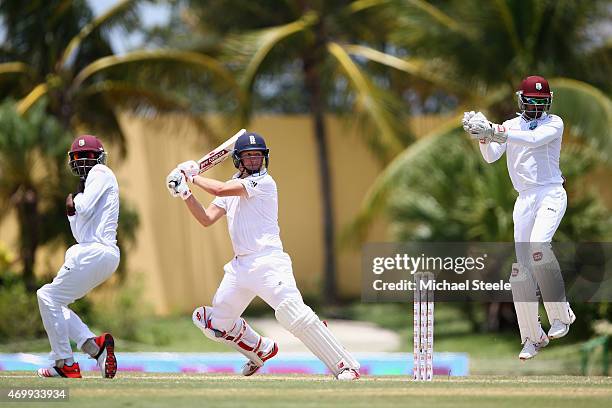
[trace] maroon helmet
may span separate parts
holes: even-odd
[[[522,82],[520,90],[516,92],[518,100],[518,106],[523,116],[528,120],[538,118],[544,113],[549,111],[552,102],[553,94],[551,91],[547,80],[540,76],[527,76]]]
[[[69,165],[73,174],[85,179],[90,170],[97,164],[106,164],[106,153],[102,144],[95,136],[89,135],[81,135],[74,140],[69,151]]]

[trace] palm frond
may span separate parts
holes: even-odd
[[[359,56],[378,63],[398,70],[409,74],[415,77],[439,86],[447,90],[475,99],[478,97],[474,92],[475,88],[468,87],[464,84],[453,81],[446,75],[438,75],[436,70],[432,69],[431,64],[426,60],[418,58],[400,58],[374,49],[363,45],[345,45],[343,47],[349,54]]]
[[[612,100],[598,89],[584,82],[568,78],[555,78],[550,80],[551,87],[554,92],[554,100],[552,105],[551,112],[559,115],[564,121],[566,131],[583,143],[591,146],[593,150],[598,152],[600,159],[609,164],[612,163]]]
[[[187,111],[189,107],[189,101],[178,97],[173,97],[150,86],[145,87],[124,81],[114,81],[108,80],[106,81],[98,82],[84,89],[80,94],[81,97],[86,98],[99,93],[104,95],[115,106],[119,108],[126,108],[137,111],[145,110],[166,111]]]
[[[510,10],[507,2],[503,0],[494,0],[494,5],[498,12],[501,21],[507,33],[515,53],[520,54],[522,53],[522,46],[517,33],[513,16]]]
[[[223,66],[218,60],[206,55],[194,52],[171,50],[157,50],[153,51],[136,51],[118,56],[112,56],[101,58],[91,63],[78,73],[71,86],[73,90],[78,88],[89,78],[108,69],[129,64],[144,64],[162,61],[172,62],[177,66],[186,65],[198,68],[207,72],[211,72],[219,78],[223,83],[230,84],[234,89],[238,89],[233,76]]]
[[[319,17],[313,12],[305,14],[302,18],[291,23],[248,33],[239,37],[235,37],[230,40],[229,48],[233,48],[231,44],[239,44],[242,53],[247,55],[249,59],[241,79],[241,85],[244,90],[249,91],[253,85],[254,79],[258,72],[262,63],[270,52],[277,44],[291,36],[304,30],[317,22]]]
[[[462,114],[452,116],[427,135],[418,140],[393,159],[377,178],[369,189],[358,215],[343,231],[341,238],[342,244],[356,244],[364,240],[374,219],[385,206],[389,194],[396,183],[397,177],[401,172],[405,175],[410,173],[411,169],[417,169],[424,163],[444,156],[445,146],[444,139],[461,137],[459,130],[463,131],[460,125]]]
[[[162,112],[190,112],[191,102],[186,98],[173,94],[153,86],[143,86],[124,81],[114,81],[108,80],[93,84],[79,93],[79,101],[93,97],[95,98],[102,97],[108,106],[112,106],[115,109],[122,109],[131,111],[139,115],[149,117]],[[215,128],[209,124],[205,117],[201,115],[191,115],[189,118],[202,134],[206,135],[212,140],[213,144],[222,142]],[[98,121],[98,117],[81,112],[80,118],[90,117]],[[92,123],[83,124],[79,126],[99,127]],[[110,129],[115,135],[115,127]]]
[[[19,102],[17,106],[17,110],[20,114],[24,114],[42,97],[48,93],[48,87],[46,83],[41,83],[36,86],[32,91],[21,100]]]
[[[65,67],[75,60],[75,56],[78,51],[83,40],[93,32],[104,25],[111,26],[126,14],[132,13],[134,12],[138,2],[134,0],[122,0],[108,10],[97,17],[89,23],[85,25],[77,35],[71,39],[57,63],[57,66],[61,69]]]
[[[318,15],[313,11],[292,22],[267,28],[230,35],[225,42],[223,49],[223,56],[237,73],[240,85],[242,101],[238,117],[242,127],[247,122],[253,106],[253,99],[255,95],[254,88],[257,76],[265,72],[269,69],[273,71],[278,69],[291,58],[292,53],[298,52],[299,48],[292,47],[288,40],[300,34],[308,31],[307,29],[318,21]],[[282,55],[283,62],[277,61],[271,62],[271,55]]]
[[[402,3],[404,7],[411,7],[428,16],[433,21],[451,31],[466,37],[469,38],[473,38],[477,35],[474,30],[465,24],[455,19],[434,5],[426,1],[420,0],[408,0]]]
[[[34,73],[32,69],[26,64],[21,62],[8,62],[4,63],[0,63],[0,76],[10,74],[18,74],[33,75]]]
[[[351,3],[348,7],[350,12],[354,13],[374,7],[375,7],[389,3],[389,0],[358,0]]]
[[[339,63],[356,92],[358,96],[358,105],[367,112],[371,119],[375,123],[380,135],[379,139],[379,144],[386,157],[390,157],[396,152],[400,150],[402,146],[397,135],[397,131],[404,125],[396,123],[395,118],[390,110],[385,107],[384,98],[381,98],[383,92],[370,81],[351,58],[349,54],[338,44],[332,42],[328,44],[328,50],[335,58]]]
[[[98,135],[105,141],[109,141],[115,143],[120,149],[119,153],[121,157],[125,157],[127,153],[127,144],[118,119],[118,113],[112,103],[103,93],[92,93],[86,98],[78,97],[75,105],[76,111],[72,118],[72,128],[79,133],[84,133]]]

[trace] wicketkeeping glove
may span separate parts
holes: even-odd
[[[472,111],[468,112],[464,112],[464,115],[462,121],[462,125],[465,131],[469,133],[468,123],[476,114],[476,112]]]
[[[467,124],[464,128],[467,127],[467,131],[471,136],[471,137],[479,140],[485,143],[492,141],[499,143],[505,143],[507,139],[507,132],[504,126],[492,123],[488,121],[484,114],[479,112],[471,118],[470,118]]]

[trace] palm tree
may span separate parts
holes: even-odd
[[[11,207],[15,208],[19,227],[19,255],[23,268],[23,278],[30,290],[34,285],[33,269],[35,261],[36,249],[41,243],[46,218],[54,209],[53,207],[41,210],[43,203],[48,206],[49,202],[58,201],[62,202],[64,198],[57,195],[72,189],[67,187],[66,148],[71,142],[71,138],[58,122],[45,115],[41,105],[32,111],[26,120],[18,115],[11,100],[0,105],[0,213],[3,218]]]
[[[552,77],[550,82],[555,94],[552,111],[563,117],[571,145],[564,147],[566,162],[573,161],[575,166],[589,158],[592,167],[596,163],[610,164],[612,157],[612,106],[608,97],[593,85],[576,79],[554,76],[558,72],[584,77],[586,71],[580,71],[584,60],[590,60],[605,51],[587,47],[591,39],[585,36],[586,28],[604,20],[610,10],[601,8],[606,2],[594,2],[587,7],[576,1],[546,2],[530,1],[516,3],[510,0],[485,3],[474,1],[436,5],[420,0],[395,3],[400,22],[393,38],[399,46],[412,50],[410,57],[402,59],[386,56],[377,59],[380,63],[409,73],[408,64],[416,60],[438,65],[440,69],[437,75],[444,77],[448,83],[467,84],[480,94],[478,104],[461,98],[459,108],[451,115],[443,115],[440,126],[408,147],[389,164],[372,187],[360,215],[349,230],[362,237],[375,213],[385,207],[387,194],[398,185],[395,180],[402,174],[429,174],[418,170],[437,157],[448,157],[448,146],[459,147],[463,155],[474,155],[473,149],[454,140],[459,137],[461,112],[466,107],[477,108],[487,112],[493,121],[499,121],[517,108],[513,92],[522,77],[535,72]],[[508,205],[511,201],[501,199],[499,191],[494,190],[500,183],[491,183],[486,195]],[[595,78],[585,77],[586,82],[599,83],[601,79],[596,74]],[[498,214],[496,220],[507,228],[509,224]],[[576,177],[582,176],[588,167],[576,172]],[[476,234],[473,238],[494,238],[490,236]],[[446,93],[457,93],[453,88],[447,88]],[[465,157],[465,166],[472,160]],[[509,237],[506,233],[496,238]]]
[[[336,243],[335,223],[327,129],[325,119],[326,112],[351,113],[351,120],[362,130],[361,135],[382,162],[386,162],[411,141],[412,137],[404,125],[408,110],[385,85],[387,79],[379,64],[371,65],[369,61],[389,55],[376,49],[387,44],[393,20],[387,1],[339,1],[312,2],[296,0],[283,2],[272,1],[250,2],[238,0],[210,1],[204,5],[195,1],[188,2],[191,7],[186,18],[189,25],[208,38],[228,38],[223,47],[215,47],[208,41],[192,41],[192,47],[200,47],[205,52],[224,55],[239,75],[239,82],[244,96],[242,117],[246,120],[254,110],[271,106],[282,111],[293,109],[308,112],[311,116],[318,157],[318,168],[321,190],[324,255],[324,277],[323,300],[332,304],[337,300],[335,247]],[[427,73],[427,67],[416,64],[411,67],[414,75],[420,75],[435,83],[439,78]],[[283,90],[273,93],[273,98],[281,101],[276,104],[264,95],[266,90],[276,86]],[[293,99],[286,103],[285,92]]]
[[[67,152],[73,139],[72,135],[64,129],[60,122],[46,113],[46,99],[33,107],[24,115],[19,114],[13,101],[8,100],[0,104],[0,222],[10,213],[9,209],[13,208],[16,213],[19,237],[19,261],[22,267],[22,276],[27,288],[33,291],[37,286],[34,274],[37,247],[50,243],[67,244],[75,242],[65,218],[65,192],[76,191],[76,182],[67,165]],[[124,248],[135,240],[135,232],[139,224],[138,214],[122,200],[118,234],[120,248]],[[120,279],[125,277],[124,260],[119,271]],[[130,251],[124,251],[123,258]]]
[[[103,31],[118,27],[128,28],[137,25],[136,10],[141,0],[123,0],[95,19],[85,0],[68,2],[59,0],[32,3],[28,8],[19,0],[8,0],[0,3],[0,18],[6,31],[6,40],[0,54],[0,97],[12,96],[19,99],[18,110],[22,115],[44,96],[48,99],[47,109],[67,129],[101,134],[107,139],[116,140],[125,154],[124,136],[119,125],[118,110],[127,108],[139,113],[149,114],[162,110],[176,110],[192,112],[190,104],[173,93],[173,87],[197,73],[202,77],[213,77],[216,88],[236,94],[238,88],[228,71],[215,59],[199,54],[165,49],[146,51],[134,51],[121,55],[115,55],[103,36]]]
[[[597,21],[604,21],[609,9],[602,9],[603,2],[590,3],[588,7],[578,2],[497,1],[491,2],[464,1],[443,3],[414,0],[394,3],[400,20],[393,38],[397,46],[408,51],[409,57],[400,58],[380,56],[380,63],[408,73],[414,61],[438,67],[437,74],[456,86],[442,88],[447,95],[457,95],[455,88],[460,84],[474,89],[480,96],[477,102],[459,96],[456,111],[441,116],[440,125],[408,147],[390,163],[372,186],[359,215],[345,232],[345,242],[363,240],[373,219],[385,210],[391,219],[395,235],[399,240],[512,241],[512,206],[514,195],[503,162],[485,166],[473,144],[467,141],[460,126],[461,112],[466,108],[484,110],[493,121],[500,121],[516,110],[516,103],[512,93],[522,77],[533,72],[552,77],[550,82],[555,94],[553,111],[564,119],[566,132],[561,166],[569,180],[569,208],[556,238],[564,240],[601,240],[611,236],[611,220],[601,203],[576,181],[598,165],[610,166],[612,151],[612,105],[609,99],[596,85],[609,89],[609,82],[597,71],[583,70],[585,61],[604,60],[601,56],[609,52],[609,43],[595,49],[585,27],[597,26]],[[570,78],[583,78],[585,82]]]
[[[5,100],[9,97],[19,99],[16,110],[22,118],[16,117],[9,101],[3,107],[1,128],[0,201],[5,207],[10,204],[16,207],[20,234],[20,258],[23,264],[23,276],[30,290],[35,286],[33,273],[37,246],[59,237],[70,243],[72,239],[63,221],[64,192],[75,190],[65,169],[66,153],[74,133],[88,132],[102,135],[104,139],[118,142],[121,152],[125,153],[124,136],[119,125],[118,115],[121,108],[131,109],[137,113],[151,114],[161,110],[177,110],[192,112],[191,105],[172,94],[172,87],[198,73],[200,77],[215,79],[216,88],[237,92],[237,86],[232,78],[217,60],[199,54],[171,50],[135,51],[115,56],[101,32],[119,26],[127,27],[136,25],[135,11],[140,2],[133,0],[120,1],[105,13],[95,18],[85,1],[65,1],[33,2],[24,7],[23,2],[8,0],[0,3],[0,20],[5,31],[6,40],[0,49],[0,97]],[[129,240],[138,224],[137,214],[124,205],[121,213],[120,234]],[[39,174],[44,165],[49,174],[43,182]],[[53,117],[46,118],[44,110]]]

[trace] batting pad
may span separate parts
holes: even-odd
[[[533,273],[540,289],[543,301],[548,317],[550,324],[555,318],[566,324],[571,324],[569,305],[566,299],[564,283],[559,263],[551,249],[548,247],[544,247],[540,250],[533,252]]]
[[[512,293],[521,337],[521,343],[524,343],[528,339],[536,343],[540,339],[542,331],[538,316],[538,302],[535,282],[531,273],[527,268],[516,263],[512,264],[512,272],[509,280],[511,284]]]
[[[286,299],[276,308],[275,315],[277,319],[282,326],[305,344],[310,351],[322,361],[335,376],[347,368],[358,370],[361,366],[352,356],[338,341],[330,331],[321,321],[311,308],[298,299]]]
[[[214,329],[210,324],[213,308],[208,306],[203,306],[195,309],[192,315],[193,323],[203,332],[205,336],[214,341],[227,344],[242,354],[255,364],[261,367],[264,363],[260,356],[261,353],[262,337],[258,334],[259,339],[256,344],[247,344],[244,340],[245,332],[248,330],[253,331],[243,318],[237,319],[236,324],[240,326],[235,330],[231,330],[238,333],[233,336],[228,333]]]

